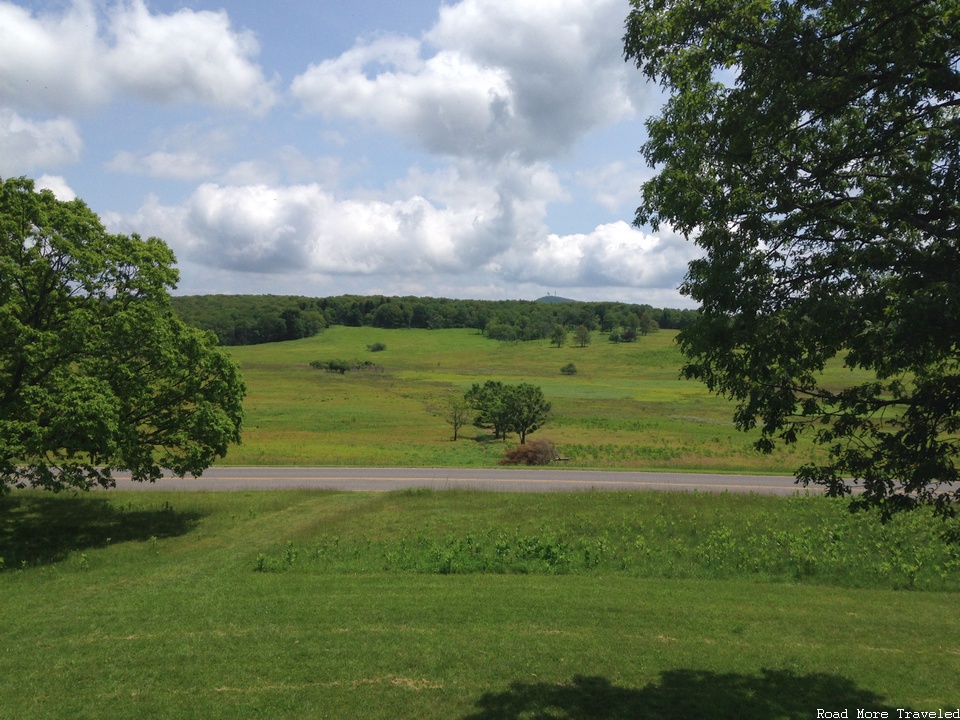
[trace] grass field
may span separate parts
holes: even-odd
[[[99,493],[75,497],[23,492],[0,498],[0,591],[3,601],[0,718],[423,718],[522,719],[814,718],[818,708],[840,711],[950,710],[960,702],[960,617],[956,614],[960,550],[941,536],[947,528],[920,516],[901,517],[885,527],[822,497],[787,499],[733,495],[577,493],[545,495],[411,491],[387,494],[316,492],[212,493]]]
[[[788,473],[817,452],[806,443],[764,457],[752,449],[753,437],[736,431],[731,422],[732,406],[727,400],[711,396],[702,385],[678,378],[682,362],[673,331],[662,331],[629,344],[611,344],[598,334],[588,347],[555,347],[546,342],[502,343],[488,340],[471,330],[440,331],[334,327],[309,340],[229,349],[240,364],[249,389],[244,444],[232,449],[224,463],[242,465],[341,465],[467,467],[495,466],[506,447],[468,426],[459,442],[452,442],[452,428],[433,411],[448,394],[461,394],[474,383],[493,379],[510,383],[529,382],[540,385],[554,409],[550,423],[531,437],[553,440],[574,467]],[[311,360],[368,359],[382,366],[382,372],[334,374],[310,368]],[[559,369],[572,361],[579,370],[575,376],[562,375]],[[380,341],[388,347],[384,352],[369,353],[366,346]],[[839,384],[848,372],[836,367],[830,371]]]
[[[960,712],[960,523],[935,520],[924,512],[896,516],[888,524],[827,498],[682,493],[306,492],[48,494],[20,491],[0,497],[0,593],[6,610],[0,623],[0,720],[47,718],[394,718],[486,720],[583,720],[705,718],[807,720],[822,710],[858,717],[859,709],[906,718],[900,710]],[[249,388],[244,443],[225,458],[231,464],[494,466],[506,447],[471,428],[455,444],[444,420],[429,410],[446,396],[488,379],[539,384],[554,405],[553,419],[533,437],[550,438],[576,467],[730,471],[788,472],[816,451],[808,445],[760,457],[730,424],[730,404],[677,377],[681,359],[666,330],[629,345],[612,345],[597,338],[586,348],[493,343],[470,331],[392,331],[335,327],[310,340],[233,349]],[[309,368],[311,360],[372,359],[383,372],[336,375]],[[847,372],[834,366],[827,377],[839,385]],[[558,370],[571,361],[580,371],[570,378]],[[365,350],[376,341],[388,345],[382,353]]]

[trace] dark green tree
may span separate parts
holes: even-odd
[[[168,293],[177,280],[173,254],[161,240],[110,234],[82,201],[59,202],[49,191],[35,192],[33,181],[21,178],[0,183],[0,377],[0,489],[28,484],[56,490],[112,485],[112,471],[130,470],[135,480],[157,480],[165,469],[179,476],[198,475],[240,438],[244,387],[235,364],[216,346],[213,335],[188,327],[170,310]]]
[[[555,345],[559,348],[565,344],[567,337],[567,330],[562,324],[556,324],[553,329],[550,335],[550,340],[551,344]]]
[[[700,303],[700,314],[681,332],[680,344],[689,361],[683,372],[736,401],[735,422],[742,430],[760,429],[759,449],[768,451],[780,440],[791,444],[806,430],[828,449],[828,460],[798,469],[798,481],[823,485],[831,495],[842,495],[861,485],[860,502],[891,508],[932,501],[945,513],[959,496],[957,460],[960,431],[960,6],[953,0],[633,0],[624,38],[626,57],[664,88],[668,97],[660,115],[650,120],[643,154],[659,173],[644,186],[636,223],[669,226],[701,246],[704,257],[691,263],[682,291]],[[823,382],[821,372],[834,357],[852,370],[845,386]]]
[[[591,334],[589,329],[584,325],[578,325],[574,331],[574,338],[576,343],[582,348],[590,344],[591,340]]]
[[[508,423],[507,429],[518,434],[521,444],[525,444],[527,434],[531,433],[542,427],[547,420],[551,409],[551,403],[547,402],[541,388],[528,383],[521,383],[515,386],[507,386],[505,401]]]
[[[488,380],[483,385],[475,384],[465,393],[465,399],[477,413],[474,420],[474,425],[481,428],[489,428],[493,430],[495,438],[505,438],[506,433],[509,429],[509,418],[506,400],[507,391],[505,385],[499,381]]]

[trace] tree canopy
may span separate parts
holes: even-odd
[[[527,434],[534,432],[546,423],[551,409],[551,403],[547,402],[541,388],[528,383],[521,383],[517,385],[508,385],[498,381],[488,380],[482,385],[475,383],[465,394],[464,399],[477,413],[473,424],[479,427],[488,427],[493,430],[495,438],[506,438],[507,432],[516,432],[520,439],[521,444],[525,443]]]
[[[32,180],[10,178],[0,184],[0,367],[0,489],[29,484],[54,489],[112,484],[112,471],[130,470],[135,480],[157,480],[165,469],[177,475],[199,474],[240,438],[244,387],[235,364],[215,344],[215,337],[184,324],[170,309],[168,293],[177,280],[173,253],[160,239],[108,234],[97,216],[81,200],[58,201],[50,191],[36,192]]]
[[[703,247],[704,257],[691,264],[682,290],[700,304],[700,316],[680,334],[686,375],[737,401],[735,420],[740,429],[760,428],[763,451],[808,431],[829,450],[829,460],[798,469],[799,481],[824,485],[830,494],[842,495],[861,485],[859,501],[893,507],[933,501],[945,513],[959,496],[957,462],[960,427],[960,6],[955,0],[633,0],[624,38],[626,56],[668,93],[661,114],[648,122],[648,140],[641,151],[658,174],[644,186],[636,223],[670,227]],[[835,357],[865,378],[837,386],[822,382],[821,370]]]

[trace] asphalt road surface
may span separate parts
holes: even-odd
[[[355,491],[385,491],[409,488],[426,488],[441,489],[460,488],[516,492],[669,490],[682,491],[759,493],[785,495],[807,491],[795,483],[791,476],[728,475],[645,472],[621,472],[539,469],[383,468],[231,467],[212,467],[199,478],[167,477],[155,484],[131,482],[129,475],[117,474],[117,489],[192,490],[217,491],[291,489],[329,489]]]

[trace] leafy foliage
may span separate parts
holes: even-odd
[[[527,434],[539,429],[547,421],[552,404],[546,401],[541,388],[528,383],[521,383],[517,385],[506,385],[499,381],[487,381],[482,386],[475,383],[465,395],[465,399],[478,413],[473,423],[479,427],[490,427],[494,432],[495,438],[505,438],[507,432],[515,432],[519,435],[521,444],[525,443]]]
[[[791,2],[634,0],[624,41],[626,55],[670,94],[660,116],[649,121],[644,156],[660,173],[645,185],[636,223],[667,224],[704,248],[705,257],[692,263],[682,290],[700,303],[700,317],[681,332],[681,346],[688,359],[685,374],[738,401],[735,420],[740,429],[760,428],[759,449],[770,450],[778,440],[791,443],[806,430],[829,449],[830,461],[798,469],[802,482],[823,484],[833,496],[851,492],[845,476],[862,485],[861,502],[893,508],[931,501],[948,513],[960,445],[960,316],[960,9],[953,0],[799,0]],[[850,368],[870,371],[875,379],[839,387],[823,385],[819,375],[830,358],[840,356]]]
[[[550,338],[551,344],[555,345],[559,348],[565,344],[567,339],[567,330],[562,324],[557,324],[551,333]]]
[[[60,202],[49,191],[35,192],[32,180],[10,179],[0,185],[0,335],[5,340],[0,346],[0,486],[30,484],[55,489],[111,484],[111,471],[128,468],[137,480],[157,480],[166,468],[178,475],[199,474],[240,438],[244,387],[235,364],[216,346],[214,337],[186,325],[170,311],[168,291],[177,280],[173,254],[160,239],[108,234],[95,214],[81,201]]]
[[[574,338],[578,346],[582,348],[590,344],[591,338],[590,330],[584,325],[579,325],[574,331]]]

